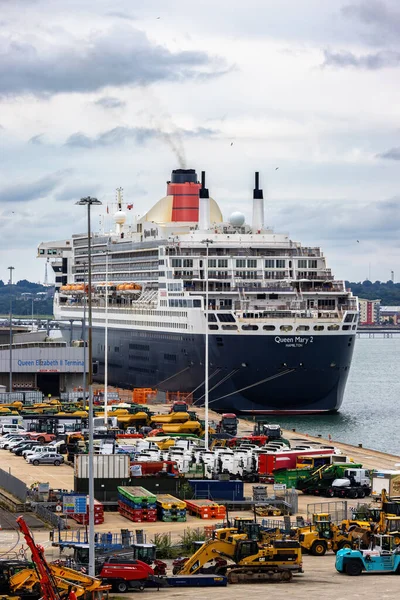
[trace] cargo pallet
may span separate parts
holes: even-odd
[[[226,515],[226,507],[210,500],[204,499],[200,500],[186,500],[187,508],[189,513],[203,519],[224,519]]]
[[[178,499],[169,494],[157,494],[157,511],[159,520],[166,522],[182,522],[186,521],[186,502]]]
[[[94,502],[94,521],[95,525],[104,523],[104,507],[100,502],[95,499]],[[78,523],[84,525],[89,525],[89,508],[88,506],[85,514],[75,514],[71,515],[71,518]]]
[[[132,508],[137,509],[156,509],[157,503],[156,495],[150,492],[144,488],[140,486],[118,486],[119,501],[120,500],[127,504]]]
[[[118,512],[123,516],[133,522],[157,522],[157,509],[133,509],[124,503],[120,501],[118,503]]]

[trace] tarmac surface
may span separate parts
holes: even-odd
[[[299,600],[310,599],[310,597],[339,600],[363,598],[370,596],[382,599],[393,598],[398,592],[400,580],[394,575],[377,575],[365,574],[355,578],[337,573],[334,566],[335,559],[333,554],[329,553],[323,557],[304,556],[304,574],[295,576],[290,584],[276,583],[236,585],[225,588],[177,588],[144,591],[144,598],[154,594],[167,600],[191,597],[198,598],[204,595],[212,596],[213,600],[224,600],[232,597],[236,600],[248,599],[250,594],[273,594],[275,600],[286,599],[289,594]],[[29,466],[23,458],[15,456],[7,450],[0,450],[0,467],[26,483],[28,487],[37,482],[48,482],[52,488],[73,489],[74,471],[70,465],[52,466]],[[121,528],[136,529],[144,529],[148,541],[152,540],[155,533],[170,533],[173,542],[178,542],[185,528],[202,528],[215,524],[215,521],[202,520],[189,516],[186,523],[152,523],[134,524],[115,512],[105,512],[105,524],[94,526],[97,532],[118,532]],[[372,450],[291,431],[284,431],[284,437],[296,442],[305,441],[312,441],[336,446],[341,452],[367,468],[390,469],[399,469],[400,457]],[[16,515],[0,509],[0,556],[9,551],[17,552],[26,547],[23,538],[9,528]],[[35,541],[43,545],[48,559],[53,560],[60,556],[58,548],[53,547],[49,538],[49,528],[45,526],[34,531]],[[328,499],[299,494],[299,514],[306,517],[308,504],[328,501]],[[241,419],[239,425],[239,435],[249,435],[252,431],[252,423]],[[137,593],[118,595],[119,600],[137,598]],[[153,411],[167,412],[167,405],[151,406]],[[245,496],[252,497],[252,484],[245,484]],[[210,410],[210,420],[217,422],[220,416]],[[243,511],[239,513],[231,512],[230,517],[236,514],[253,516],[250,512]],[[81,528],[75,522],[69,519],[72,530]],[[204,409],[195,409],[200,418],[204,418]],[[271,493],[273,486],[268,486]],[[114,594],[110,598],[118,598]]]

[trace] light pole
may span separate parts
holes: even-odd
[[[86,264],[83,265],[84,272],[84,276],[83,301],[83,318],[82,327],[83,349],[83,407],[84,411],[86,406],[86,402],[87,372],[86,349],[86,289],[85,291],[86,283]]]
[[[105,295],[105,342],[104,375],[104,423],[107,428],[108,406],[108,242],[107,240],[106,257],[105,273],[106,279],[105,284],[106,288]]]
[[[91,261],[91,238],[90,215],[90,209],[92,205],[101,205],[102,203],[97,199],[89,196],[80,200],[75,204],[87,207],[88,243],[88,368],[89,406],[89,440],[88,463],[88,474],[89,484],[88,488],[89,498],[89,575],[95,577],[95,572],[94,513],[94,452],[93,403],[93,370],[92,347],[92,284]]]
[[[11,394],[12,390],[13,381],[12,372],[12,344],[13,340],[12,327],[12,274],[14,269],[11,265],[8,269],[10,273],[9,279],[10,289],[10,320],[9,343],[10,344],[9,351],[9,391]]]
[[[209,290],[208,281],[208,268],[209,246],[214,240],[206,239],[201,242],[206,245],[205,277],[206,281],[205,300],[206,307],[205,308],[206,325],[205,342],[205,447],[208,451],[209,445],[209,317],[208,294]]]

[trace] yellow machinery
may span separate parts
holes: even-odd
[[[155,425],[156,424],[161,424],[184,423],[190,420],[190,415],[186,412],[171,412],[173,413],[153,415],[150,420],[151,424]]]
[[[308,527],[302,527],[298,529],[298,537],[302,550],[310,553],[316,556],[323,556],[327,550],[331,550],[335,552],[343,548],[352,548],[356,537],[358,537],[358,528],[351,532],[347,531],[344,527],[340,527],[334,524],[331,520],[331,515],[328,513],[318,513],[313,516],[313,523]]]
[[[178,573],[180,575],[199,574],[206,564],[212,562],[216,563],[215,573],[227,574],[229,583],[245,583],[273,581],[290,582],[293,572],[302,572],[302,558],[300,545],[297,541],[289,540],[274,540],[271,546],[260,546],[256,540],[250,540],[246,534],[238,534],[234,528],[225,528],[214,531],[215,537],[207,541],[198,549],[196,553],[183,563]]]
[[[76,587],[76,595],[79,597],[84,595],[88,592],[96,591],[102,584],[101,580],[71,569],[53,564],[49,564],[50,570],[59,591],[60,592],[67,591],[70,585]],[[18,572],[11,577],[9,582],[11,593],[22,592],[28,593],[39,587],[40,582],[37,573],[35,569],[25,569]]]

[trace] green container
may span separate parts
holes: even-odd
[[[120,494],[135,504],[144,504],[142,503],[151,504],[156,504],[156,495],[150,492],[144,488],[139,486],[128,486],[124,487],[120,486],[117,489]]]
[[[274,471],[274,483],[279,484],[285,484],[287,488],[295,488],[298,481],[307,477],[311,474],[311,469],[307,468],[308,469],[283,469]]]

